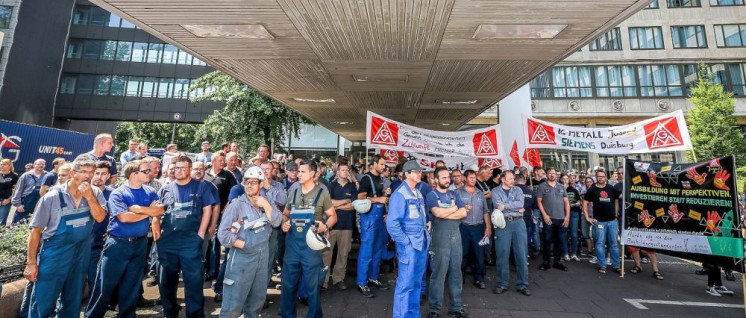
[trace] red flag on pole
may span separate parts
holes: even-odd
[[[512,159],[515,166],[520,166],[520,155],[519,155],[517,142],[515,139],[510,153],[511,160]]]
[[[530,167],[533,167],[542,166],[542,164],[538,149],[534,148],[526,148],[525,153],[524,151],[523,159],[527,162]]]

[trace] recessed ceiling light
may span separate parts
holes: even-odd
[[[566,25],[490,25],[484,24],[478,26],[472,38],[477,39],[493,39],[510,38],[539,39],[550,39],[555,37],[568,26]]]
[[[462,100],[442,99],[438,99],[434,102],[441,104],[466,104],[468,105],[475,104],[479,101],[475,99],[471,100]]]
[[[335,103],[335,100],[332,98],[322,99],[302,98],[293,98],[293,100],[300,102],[306,102],[325,103]]]
[[[339,121],[335,122],[336,124],[343,125],[349,125],[353,124],[353,122],[345,121]]]
[[[404,74],[385,74],[363,75],[358,75],[356,74],[351,76],[354,78],[352,79],[358,82],[408,82],[408,75]]]
[[[269,33],[267,29],[262,24],[235,24],[231,25],[182,25],[186,30],[198,37],[209,37],[232,38],[265,39],[274,39],[273,35]]]
[[[440,123],[440,125],[444,126],[448,126],[451,124],[449,123]]]

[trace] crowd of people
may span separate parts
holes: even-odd
[[[497,266],[495,294],[503,294],[510,289],[511,252],[516,274],[515,291],[529,297],[528,264],[542,252],[539,270],[569,270],[564,262],[581,261],[580,256],[589,256],[601,275],[609,268],[622,274],[619,240],[623,168],[616,169],[610,179],[603,168],[579,172],[538,167],[504,170],[473,166],[466,170],[449,170],[443,161],[436,162],[434,171],[425,171],[419,164],[401,157],[394,167],[378,155],[353,161],[341,155],[332,161],[271,154],[269,146],[261,145],[250,157],[242,158],[237,143],[225,143],[214,153],[208,140],[201,144],[202,151],[193,157],[178,151],[177,144],[168,145],[161,159],[148,155],[148,145],[132,139],[118,161],[108,155],[114,145],[111,134],[96,135],[92,150],[69,162],[55,158],[50,172],[41,158],[18,177],[9,159],[0,160],[0,221],[5,225],[12,206],[16,209],[11,223],[29,222],[28,256],[24,274],[28,281],[19,317],[77,316],[82,309],[87,317],[101,317],[115,307],[121,317],[133,317],[138,306],[146,304],[142,283],[157,287],[165,317],[177,317],[182,308],[177,299],[177,288],[183,280],[186,317],[204,317],[204,283],[209,282],[215,293],[214,301],[221,302],[221,317],[257,317],[267,304],[267,287],[275,287],[272,276],[280,278],[281,299],[280,312],[283,317],[295,317],[297,301],[308,306],[308,317],[322,317],[319,293],[333,287],[345,292],[348,259],[354,242],[359,242],[354,288],[365,298],[376,297],[376,291],[393,287],[379,276],[384,262],[397,269],[393,317],[420,317],[420,300],[427,299],[429,317],[439,317],[448,281],[448,314],[452,317],[469,317],[462,305],[462,284],[468,274],[476,288],[486,289],[487,264]],[[641,273],[643,263],[651,263],[653,279],[663,280],[654,252],[628,247],[635,264],[630,273]],[[712,295],[734,294],[722,285],[718,266],[706,266],[702,272],[709,275],[707,292]]]

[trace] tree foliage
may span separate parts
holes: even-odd
[[[708,70],[705,65],[701,65],[697,84],[691,90],[690,100],[694,106],[689,110],[687,120],[696,159],[701,160],[732,155],[736,155],[740,164],[746,162],[743,157],[746,146],[746,140],[737,127],[737,120],[734,115],[735,107],[735,100],[732,93],[725,92],[723,86],[715,82],[713,73]],[[693,160],[692,154],[688,153],[689,160]]]
[[[116,127],[115,140],[115,151],[116,159],[123,152],[128,149],[128,140],[134,139],[147,144],[149,148],[165,148],[171,141],[173,129],[173,123],[133,122],[119,122]],[[176,143],[181,151],[192,152],[200,152],[199,145],[201,141],[195,139],[195,134],[201,125],[197,124],[176,124],[176,133],[174,136],[174,143]]]
[[[192,100],[196,102],[209,100],[226,103],[225,109],[217,110],[205,120],[204,125],[200,126],[195,135],[198,140],[209,140],[219,143],[231,141],[237,141],[243,150],[256,149],[260,144],[277,145],[291,134],[297,137],[301,123],[312,124],[314,123],[293,110],[278,102],[260,93],[254,89],[219,71],[214,71],[199,78],[189,90],[202,89],[206,92]]]

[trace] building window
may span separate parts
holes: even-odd
[[[184,99],[188,98],[189,88],[189,83],[190,85],[189,79],[176,79],[175,82],[173,98],[177,98]]]
[[[640,85],[640,90],[641,96],[646,97],[673,96],[682,96],[682,92],[680,75],[678,65],[643,65],[638,67],[638,77]]]
[[[536,77],[530,82],[531,94],[531,98],[552,98],[550,83],[550,77],[549,72],[543,72]]]
[[[167,64],[176,64],[176,62],[178,54],[178,48],[172,45],[168,44],[166,44],[163,51],[163,59],[162,63]]]
[[[637,96],[637,88],[634,70],[633,66],[595,66],[596,92],[597,97],[633,97]]]
[[[732,25],[714,25],[715,32],[716,38],[716,43],[718,47],[741,47],[746,46],[746,24],[734,24]]]
[[[147,63],[160,63],[162,60],[164,44],[156,43],[150,43],[148,47],[148,50]]]
[[[659,7],[659,5],[658,0],[656,0],[652,2],[646,7],[643,9],[658,9]]]
[[[662,36],[662,27],[629,27],[630,46],[632,50],[660,49],[663,49],[664,47]]]
[[[132,58],[131,62],[145,62],[146,57],[147,55],[148,47],[148,43],[135,42],[133,46]]]
[[[130,59],[132,55],[132,50],[133,44],[134,43],[130,42],[119,41],[117,44],[116,58],[114,58],[118,61],[123,61],[127,62],[131,60]]]
[[[161,78],[158,82],[158,90],[157,97],[160,98],[170,98],[173,94],[174,83],[174,79],[172,78]]]
[[[744,0],[709,0],[710,6],[737,6],[744,5]]]
[[[594,40],[590,43],[589,48],[590,51],[611,51],[622,50],[620,31],[620,28],[615,28]]]
[[[129,22],[115,14],[109,12],[99,7],[83,5],[79,5],[75,7],[72,24],[77,25],[86,25],[103,26],[117,28],[135,28],[134,24]]]
[[[99,40],[85,40],[84,48],[83,51],[82,58],[87,59],[98,59],[102,49],[103,41]]]
[[[107,75],[98,75],[96,79],[96,81],[94,93],[96,95],[109,95],[109,90],[111,82],[111,76]]]
[[[102,53],[100,57],[101,60],[110,60],[108,61],[114,60],[116,56],[117,42],[118,41],[112,41],[108,40],[103,42],[103,46]]]
[[[112,75],[111,80],[110,95],[115,96],[124,96],[125,92],[125,88],[127,83],[127,79],[126,76]]]
[[[745,62],[740,64],[732,64],[728,65],[730,76],[730,87],[734,94],[741,96],[746,96],[746,66]]]
[[[77,59],[81,58],[82,53],[84,45],[84,41],[79,39],[71,39],[68,44],[67,50],[66,57],[72,59]]]
[[[700,0],[667,0],[667,4],[669,8],[673,8],[692,7],[701,7],[701,3]]]
[[[141,87],[142,83],[142,77],[130,76],[127,78],[126,91],[126,96],[128,96],[135,97],[140,96]]]
[[[5,29],[9,28],[12,15],[13,7],[11,6],[0,6],[0,29]]]
[[[700,64],[688,64],[683,66],[683,77],[686,89],[687,96],[691,96],[691,88],[697,85],[699,77]],[[728,88],[726,84],[727,82],[725,69],[725,65],[721,64],[717,64],[713,65],[710,65],[707,67],[709,72],[713,73],[715,82],[723,86],[727,90]]]
[[[671,26],[671,32],[673,43],[674,48],[706,48],[707,46],[704,26],[699,25],[697,26]]]
[[[82,95],[87,95],[92,93],[94,89],[96,81],[96,75],[79,74],[77,82],[77,94]]]
[[[193,57],[189,54],[188,53],[181,50],[178,51],[177,64],[184,65],[191,65]]]
[[[554,97],[592,97],[591,68],[586,66],[582,67],[573,67],[555,67],[552,69],[553,77]]]
[[[64,76],[61,82],[61,86],[60,91],[61,94],[75,94],[75,90],[77,81],[77,77],[73,76]]]

